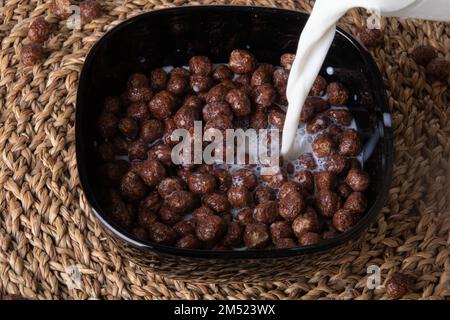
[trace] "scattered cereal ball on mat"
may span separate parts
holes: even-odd
[[[38,17],[31,23],[29,29],[28,33],[28,37],[32,43],[42,43],[46,41],[47,40],[50,33],[50,28],[51,30],[50,24],[43,18],[45,17]]]
[[[256,66],[256,61],[255,57],[251,53],[246,50],[236,49],[231,52],[229,60],[229,68],[234,72],[238,74],[244,74],[253,72]]]
[[[280,60],[280,65],[284,67],[285,69],[290,70],[295,59],[295,54],[289,53],[285,53],[281,55]]]
[[[365,27],[358,29],[358,36],[361,41],[365,46],[370,47],[374,47],[382,45],[384,42],[384,36],[383,32],[379,29],[370,29],[366,27]]]
[[[58,16],[59,18],[64,19],[68,18],[71,14],[70,6],[71,4],[69,0],[53,0],[50,5],[50,12],[54,15]]]
[[[81,1],[80,7],[81,19],[82,17],[83,21],[89,22],[96,18],[100,16],[101,12],[101,7],[99,3],[97,1],[93,0],[86,0],[82,2]]]
[[[443,58],[434,58],[426,67],[426,74],[429,80],[434,81],[445,81],[449,77],[450,67],[450,60],[447,60]]]
[[[20,54],[20,59],[23,64],[27,66],[32,66],[38,63],[43,57],[43,49],[41,45],[32,43],[34,44],[31,44],[23,47]]]
[[[425,66],[432,60],[437,57],[437,53],[435,49],[431,46],[427,45],[420,45],[416,47],[415,47],[411,54],[415,62],[420,65]]]
[[[386,295],[392,299],[396,299],[400,298],[406,294],[410,289],[412,285],[412,279],[410,276],[400,273],[397,272],[392,275],[386,282],[385,286],[386,290]]]

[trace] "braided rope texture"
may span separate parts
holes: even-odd
[[[409,54],[415,45],[430,44],[449,60],[450,56],[450,24],[408,20],[389,19],[384,21],[385,45],[372,51],[383,76],[388,92],[395,133],[395,164],[388,202],[358,248],[339,260],[331,267],[299,275],[296,282],[282,281],[258,283],[197,283],[166,278],[122,259],[114,245],[105,238],[86,201],[80,186],[76,167],[75,144],[75,105],[78,77],[89,49],[104,33],[122,21],[141,12],[172,6],[203,4],[237,4],[271,6],[307,11],[311,10],[314,1],[278,0],[201,1],[165,0],[111,0],[102,2],[103,15],[77,31],[69,30],[63,21],[58,22],[47,14],[50,1],[6,0],[0,10],[0,35],[1,43],[0,66],[0,294],[12,294],[31,299],[85,299],[90,298],[115,299],[386,299],[384,283],[395,271],[407,272],[415,277],[414,287],[403,299],[445,299],[450,297],[450,112],[448,83],[426,83],[423,67],[416,66]],[[23,67],[18,58],[31,21],[42,14],[58,25],[45,45],[46,60],[33,67]],[[367,13],[354,9],[339,22],[341,26],[354,34],[366,21]],[[367,287],[367,268],[370,264],[381,267],[382,285],[373,291]],[[76,266],[82,275],[79,288],[68,286],[70,266]]]

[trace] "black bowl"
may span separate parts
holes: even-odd
[[[109,235],[127,257],[140,264],[153,267],[162,273],[176,277],[223,280],[264,279],[280,276],[285,279],[293,277],[313,266],[333,264],[337,256],[344,254],[353,247],[351,243],[373,222],[386,200],[391,179],[393,144],[391,124],[386,95],[381,76],[370,54],[351,36],[342,30],[338,31],[321,73],[329,81],[338,80],[350,88],[352,98],[348,106],[354,117],[365,144],[364,155],[364,167],[371,177],[371,184],[368,193],[368,211],[354,228],[332,239],[325,240],[316,245],[289,249],[234,251],[218,251],[181,249],[138,240],[111,220],[104,211],[99,200],[101,189],[98,172],[98,164],[95,160],[96,120],[105,97],[123,92],[127,77],[133,72],[147,72],[153,68],[168,65],[185,65],[192,55],[207,55],[215,62],[226,62],[231,51],[236,48],[249,48],[260,61],[278,65],[281,53],[295,52],[300,32],[309,16],[299,12],[271,8],[232,6],[197,6],[173,8],[150,12],[129,19],[105,34],[91,50],[86,59],[79,81],[76,118],[76,147],[78,168],[81,184],[89,204]],[[333,67],[334,74],[326,73],[329,66]]]

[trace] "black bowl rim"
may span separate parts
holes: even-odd
[[[135,240],[131,234],[123,230],[104,213],[94,197],[87,175],[84,162],[86,158],[82,147],[80,124],[83,120],[80,107],[82,98],[87,88],[82,84],[86,82],[87,72],[91,67],[94,57],[103,41],[123,29],[139,20],[148,18],[152,16],[169,12],[188,13],[194,13],[198,10],[225,11],[239,11],[259,13],[301,15],[306,19],[310,16],[303,12],[279,8],[252,6],[226,5],[200,5],[198,6],[186,6],[160,9],[140,14],[122,22],[104,34],[91,49],[85,60],[79,80],[77,96],[76,121],[76,157],[81,186],[84,192],[85,196],[95,215],[107,229],[120,239],[133,246],[143,250],[157,251],[161,254],[168,254],[185,257],[200,258],[233,259],[270,258],[296,256],[329,250],[353,239],[364,231],[374,221],[387,199],[389,187],[392,179],[392,171],[394,151],[393,144],[393,130],[385,121],[380,121],[380,127],[383,131],[383,136],[385,140],[383,152],[384,156],[382,167],[384,174],[380,192],[373,205],[354,228],[331,239],[326,239],[315,245],[285,249],[235,250],[219,251],[191,249],[185,249],[148,242]],[[380,72],[371,55],[363,45],[349,34],[340,28],[336,31],[359,52],[370,73],[368,78],[375,93],[376,102],[383,114],[390,114],[386,92]]]

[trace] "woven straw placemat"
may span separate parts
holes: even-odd
[[[16,294],[31,299],[106,298],[262,299],[320,299],[377,299],[386,297],[384,286],[372,291],[366,287],[367,267],[374,264],[381,268],[383,282],[396,271],[402,270],[415,276],[414,288],[403,298],[450,298],[450,249],[450,166],[450,115],[448,83],[426,83],[423,68],[417,66],[408,54],[416,44],[431,44],[444,56],[450,59],[450,24],[390,19],[385,22],[385,45],[372,51],[386,82],[395,131],[395,165],[388,203],[358,249],[335,263],[335,267],[299,275],[297,282],[243,283],[232,284],[196,283],[165,278],[121,258],[116,248],[106,239],[87,204],[80,186],[76,169],[74,124],[77,81],[85,58],[89,50],[102,34],[128,17],[150,10],[177,5],[223,3],[273,6],[310,11],[314,1],[274,0],[234,1],[170,1],[162,0],[102,1],[104,15],[77,31],[68,30],[62,21],[45,46],[47,52],[46,61],[33,67],[23,67],[17,59],[32,18],[47,14],[50,1],[6,0],[0,10],[0,35],[1,43],[0,72],[0,294]],[[353,33],[365,23],[366,14],[361,11],[353,11],[341,21],[341,26]],[[81,272],[81,287],[70,289],[68,272],[75,264]]]

